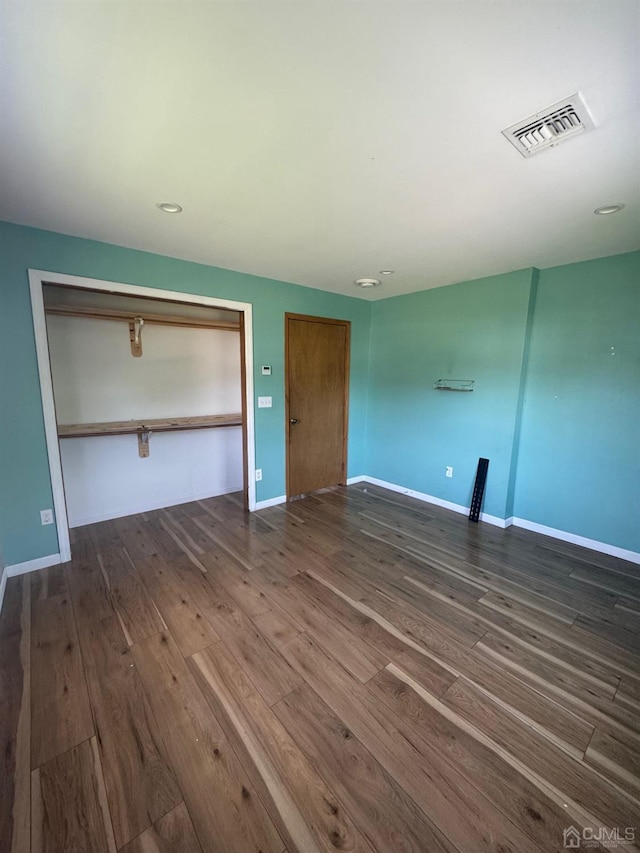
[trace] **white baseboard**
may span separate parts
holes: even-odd
[[[461,514],[469,515],[469,508],[425,493],[420,492],[379,479],[367,476],[359,477],[353,480],[357,482],[364,482],[373,484],[389,490],[409,496],[421,501],[439,506]],[[493,525],[504,529],[510,525],[510,519],[504,519],[485,513],[480,513],[480,520]]]
[[[511,519],[514,526],[519,527],[586,548],[638,564],[640,564],[640,553],[625,549],[596,540],[591,539],[516,517]]]
[[[213,492],[209,491],[176,498],[166,499],[158,502],[135,505],[108,512],[90,516],[84,516],[77,519],[69,520],[69,528],[74,528],[149,511],[161,509],[195,501],[202,500],[243,490],[243,485],[227,486]]]
[[[0,579],[0,610],[1,610],[8,578],[43,569],[61,563],[61,555],[57,553],[17,564],[8,565],[3,568]]]
[[[61,563],[61,555],[56,553],[17,564],[9,565],[5,566],[4,572],[7,577],[12,577],[53,566]]]
[[[265,500],[256,502],[255,509],[259,510],[278,505],[286,503],[287,498],[285,494],[280,496]]]
[[[513,526],[522,528],[589,549],[635,563],[640,565],[640,553],[557,529],[516,517],[502,519],[482,512],[479,519],[503,529]],[[412,490],[389,482],[366,476],[353,478],[353,482],[367,482],[395,492],[463,514],[468,514],[469,508],[430,495]]]
[[[287,495],[283,495],[265,500],[256,502],[255,509],[259,510],[286,503],[287,499]],[[363,474],[355,477],[348,478],[345,485],[350,485],[368,480]]]

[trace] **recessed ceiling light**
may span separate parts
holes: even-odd
[[[182,206],[176,203],[171,203],[166,202],[162,203],[159,203],[155,206],[162,211],[168,213],[179,213],[183,210]]]
[[[619,212],[626,206],[621,203],[617,203],[599,207],[594,210],[595,215],[607,215]]]
[[[379,271],[381,275],[385,275],[385,276],[393,274],[396,271],[389,269],[385,269]]]
[[[368,288],[376,286],[380,284],[380,280],[372,278],[361,278],[354,281],[357,286],[364,288]]]

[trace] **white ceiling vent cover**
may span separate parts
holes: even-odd
[[[596,127],[580,94],[576,93],[544,110],[529,117],[502,131],[507,140],[525,157],[530,157],[550,147],[555,146],[576,135]]]

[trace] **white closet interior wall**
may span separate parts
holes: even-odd
[[[61,424],[225,414],[241,412],[241,373],[239,332],[233,331],[148,325],[143,328],[143,357],[131,357],[128,323],[86,318],[48,315],[47,323],[57,422]],[[140,459],[136,435],[67,438],[60,441],[65,490],[70,527],[241,490],[243,479],[241,426],[150,434],[150,456]]]

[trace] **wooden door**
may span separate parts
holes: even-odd
[[[287,437],[287,497],[292,497],[346,481],[348,391],[350,322],[346,321],[292,314],[285,314],[286,421]]]

